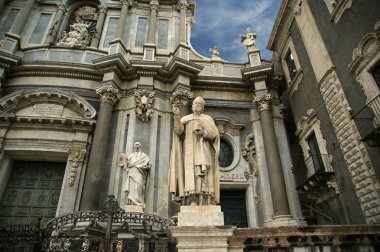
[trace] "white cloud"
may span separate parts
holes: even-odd
[[[192,41],[197,40],[197,49],[202,53],[206,52],[205,56],[209,56],[208,49],[215,45],[219,46],[221,57],[233,61],[247,61],[247,55],[244,47],[240,42],[240,35],[245,34],[247,27],[251,28],[257,35],[257,47],[262,50],[262,54],[269,54],[264,51],[274,22],[275,17],[267,15],[272,14],[277,12],[277,10],[273,12],[271,8],[278,8],[280,1],[278,0],[198,0],[196,14],[197,23],[192,27]],[[203,40],[213,44],[200,43],[199,41]]]

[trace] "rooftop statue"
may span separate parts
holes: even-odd
[[[245,35],[241,35],[241,43],[242,43],[246,46],[248,51],[252,51],[256,49],[256,43],[255,38],[256,40],[256,34],[254,33],[252,33],[251,28],[247,28],[247,34]]]

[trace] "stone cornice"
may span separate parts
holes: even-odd
[[[286,34],[290,27],[291,23],[288,19],[293,19],[294,15],[292,11],[297,1],[298,0],[284,0],[281,5],[276,19],[266,48],[269,50],[274,51],[279,49],[277,47],[276,49],[276,44],[280,43],[284,36],[284,34]]]
[[[8,68],[15,65],[19,64],[22,58],[18,56],[16,56],[12,54],[7,53],[1,50],[0,51],[0,66],[7,69]]]
[[[128,74],[128,70],[129,70],[131,66],[125,59],[122,55],[118,53],[119,54],[114,54],[105,56],[101,58],[96,59],[92,61],[96,69],[97,69],[102,73],[112,72],[116,72],[122,80],[122,76],[127,76]]]
[[[44,129],[57,129],[61,130],[67,127],[77,131],[85,131],[87,132],[92,131],[95,125],[96,121],[91,119],[71,118],[57,118],[47,117],[25,116],[16,116],[13,114],[4,114],[0,116],[0,124],[10,122],[13,128],[19,127],[26,128],[31,127],[29,128],[35,129],[37,123]]]
[[[173,76],[171,79],[175,79],[178,75],[180,71],[181,72],[188,76],[193,78],[199,74],[202,70],[203,68],[204,67],[197,64],[177,57],[173,57],[172,59],[165,70],[165,71],[168,76],[168,77]]]
[[[73,78],[93,80],[99,81],[102,79],[102,75],[92,66],[88,64],[76,63],[71,62],[53,61],[38,60],[34,61],[29,61],[23,62],[18,66],[13,68],[9,76],[39,76],[56,77]]]
[[[262,80],[267,78],[268,76],[272,71],[272,64],[266,63],[264,63],[264,64],[252,67],[246,68],[241,69],[241,72],[244,79],[251,80]]]
[[[32,91],[18,91],[5,96],[0,99],[0,114],[14,114],[16,111],[32,104],[35,104],[39,102],[52,102],[69,108],[81,115],[85,119],[93,119],[96,114],[96,110],[86,100],[72,92],[63,92],[60,90],[34,90]]]

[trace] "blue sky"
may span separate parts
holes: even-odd
[[[209,49],[216,45],[219,47],[220,57],[225,60],[235,62],[248,62],[245,46],[240,43],[240,35],[246,35],[246,28],[251,28],[253,32],[257,34],[256,42],[257,46],[261,51],[261,57],[267,59],[271,58],[271,53],[265,49],[279,8],[282,0],[196,0],[196,22],[192,27],[191,43],[194,49],[206,57],[210,57]]]

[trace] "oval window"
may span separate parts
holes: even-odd
[[[218,161],[219,159],[219,166],[223,168],[225,168],[231,165],[233,160],[233,149],[230,144],[230,143],[223,139],[221,139],[220,142],[220,151]]]

